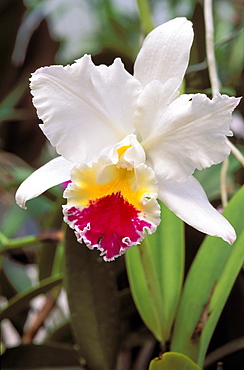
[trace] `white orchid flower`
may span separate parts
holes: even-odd
[[[236,237],[234,229],[224,217],[210,204],[202,187],[192,175],[195,169],[202,169],[221,162],[230,153],[225,137],[232,134],[229,128],[232,112],[238,103],[239,99],[218,94],[211,101],[205,94],[187,95],[180,96],[179,92],[188,63],[193,34],[191,22],[184,18],[176,18],[154,29],[146,38],[135,62],[133,76],[126,71],[120,59],[116,59],[111,66],[95,66],[87,54],[71,65],[40,68],[31,76],[31,88],[34,102],[39,118],[44,122],[40,126],[43,132],[60,155],[36,171],[21,184],[16,194],[17,203],[24,208],[26,201],[38,196],[52,186],[71,180],[64,193],[67,203],[63,208],[64,219],[75,231],[79,242],[84,241],[90,249],[98,248],[106,260],[112,260],[123,253],[133,245],[138,244],[146,235],[154,232],[160,222],[160,211],[157,198],[185,222],[204,233],[222,238],[232,244]]]

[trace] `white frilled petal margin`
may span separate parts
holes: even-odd
[[[185,222],[200,231],[206,234],[219,237],[231,244],[235,241],[236,237],[235,231],[228,221],[210,204],[202,187],[198,181],[192,176],[186,182],[182,183],[165,181],[161,179],[158,179],[159,193],[159,199],[174,213]]]
[[[62,157],[57,157],[35,171],[21,184],[16,193],[16,201],[19,206],[26,209],[25,203],[29,200],[34,198],[38,196],[44,192],[48,189],[54,186],[70,180],[70,173],[72,168],[75,164],[66,160]]]
[[[173,78],[177,79],[179,83],[178,87],[179,87],[183,79],[189,60],[190,50],[193,40],[193,34],[192,23],[185,18],[182,17],[173,19],[154,29],[145,39],[135,62],[134,69],[134,76],[142,83],[143,87],[153,80],[158,80],[163,84],[170,79]],[[171,95],[170,85],[168,94]],[[175,89],[173,85],[171,89]]]
[[[238,104],[241,99],[218,94],[211,100],[205,94],[187,95],[182,95],[171,102],[167,99],[167,86],[162,84],[158,81],[153,81],[145,87],[138,99],[138,108],[135,115],[135,126],[141,137],[141,143],[151,163],[156,175],[170,181],[186,181],[196,168],[200,170],[223,161],[230,151],[229,147],[226,143],[226,136],[233,136],[229,128],[232,118],[231,113]]]
[[[38,116],[44,123],[40,127],[58,153],[68,160],[77,163],[88,162],[95,159],[105,147],[112,145],[123,139],[125,136],[134,132],[133,121],[133,116],[138,95],[141,90],[141,84],[133,76],[126,72],[120,59],[116,59],[114,63],[108,67],[104,65],[94,66],[90,56],[85,55],[73,64],[66,66],[51,66],[38,69],[31,77],[31,92],[33,96],[33,103],[37,110]]]

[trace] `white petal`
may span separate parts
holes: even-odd
[[[146,161],[146,156],[144,151],[142,147],[138,141],[136,135],[132,134],[127,136],[121,141],[110,147],[105,148],[101,153],[98,160],[102,160],[107,164],[115,164],[119,167],[123,168],[131,169],[137,166]]]
[[[165,181],[161,179],[158,180],[159,192],[159,199],[165,203],[168,208],[172,211],[180,218],[188,224],[202,232],[210,235],[219,237],[231,244],[235,241],[236,237],[235,231],[228,221],[210,204],[202,187],[198,181],[192,176],[191,176],[187,182],[182,183]]]
[[[144,86],[153,80],[158,80],[164,84],[168,79],[173,78],[178,79],[179,85],[180,85],[186,70],[188,64],[191,45],[192,45],[193,37],[192,23],[185,18],[175,18],[154,29],[146,38],[136,60],[134,68],[134,75],[142,84]]]
[[[231,113],[239,102],[239,99],[218,94],[212,101],[205,95],[201,94],[191,95],[182,95],[167,106],[167,88],[158,82],[155,81],[145,87],[138,100],[138,109],[136,113],[135,126],[140,133],[142,139],[141,143],[157,175],[171,181],[186,181],[196,168],[200,170],[223,161],[230,151],[226,141],[226,135],[233,135],[229,128],[232,117]]]
[[[57,157],[35,171],[20,185],[16,193],[16,201],[19,206],[26,209],[25,202],[38,196],[48,189],[56,185],[64,182],[70,180],[70,173],[72,168],[74,164],[66,160],[62,157]]]
[[[38,115],[45,123],[41,127],[44,133],[59,153],[68,160],[78,163],[87,162],[96,158],[102,149],[119,141],[134,131],[132,120],[136,99],[140,90],[140,84],[135,78],[125,71],[124,67],[120,60],[116,59],[113,65],[109,67],[104,65],[94,66],[89,56],[86,55],[71,66],[54,66],[42,68],[36,71],[31,78],[31,87],[34,98],[33,103],[37,109]]]

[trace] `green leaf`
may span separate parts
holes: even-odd
[[[237,276],[241,268],[244,257],[244,249],[243,251],[244,239],[243,223],[244,215],[244,187],[237,192],[223,213],[234,227],[238,237],[235,243],[231,246],[221,239],[208,236],[202,244],[192,265],[188,274],[185,284],[182,298],[176,320],[172,342],[172,350],[183,353],[190,357],[201,366],[203,365],[204,357],[212,335],[222,310]]]
[[[1,222],[1,230],[7,237],[11,237],[16,234],[16,233],[20,228],[26,221],[29,216],[28,213],[23,211],[17,204],[14,203],[5,211],[3,220]]]
[[[58,266],[56,262],[58,263],[57,259],[61,251],[63,251],[63,246],[60,245],[57,240],[45,240],[41,245],[38,252],[39,279],[41,280],[47,278],[55,273],[59,273]],[[60,198],[55,204],[53,210],[45,219],[43,223],[43,229],[50,230],[60,230],[62,226],[62,221],[63,217],[62,210],[63,198]],[[57,265],[54,267],[54,263]]]
[[[146,34],[150,33],[155,27],[152,18],[148,1],[146,0],[137,0],[137,4],[141,21],[143,27]]]
[[[15,329],[16,329],[20,336],[24,335],[23,334],[23,329],[27,318],[29,307],[24,307],[16,310],[16,314],[11,316],[11,321]],[[5,273],[1,268],[0,272],[1,290],[1,295],[9,300],[13,297],[18,293],[11,283],[10,283],[8,278],[7,278]]]
[[[181,292],[184,269],[184,239],[183,222],[176,216],[165,206],[161,203],[162,215],[162,221],[155,233],[147,238],[140,246],[135,246],[126,252],[126,263],[128,276],[133,297],[138,310],[145,323],[153,333],[158,340],[162,343],[169,339],[177,308]]]
[[[53,269],[53,265],[57,249],[57,242],[53,240],[44,241],[38,251],[38,258],[39,274],[39,278],[40,280],[45,279],[51,276],[52,274]]]
[[[70,323],[70,320],[65,320],[51,331],[49,332],[47,337],[45,341],[45,343],[49,344],[51,341],[51,343],[58,342],[72,343],[73,345],[73,340]]]
[[[64,367],[75,367],[76,370],[81,369],[79,366],[78,355],[77,351],[70,345],[58,343],[53,344],[49,344],[37,345],[33,344],[23,345],[13,348],[9,349],[3,354],[2,359],[2,365],[4,369],[16,369],[20,368],[25,369],[39,369],[43,368],[48,369],[64,369]]]
[[[163,305],[160,286],[151,254],[150,245],[147,240],[144,240],[140,246],[135,246],[128,250],[125,255],[127,272],[130,285],[131,292],[137,308],[144,322],[152,332],[158,341],[162,343],[166,340],[166,330],[165,321],[161,320],[163,313]]]
[[[53,277],[42,280],[38,286],[33,288],[28,289],[22,292],[17,294],[12,298],[8,301],[8,306],[2,309],[0,313],[0,320],[7,318],[11,320],[11,318],[17,314],[18,314],[19,310],[21,310],[24,308],[28,307],[30,300],[36,297],[37,295],[42,294],[47,292],[54,287],[62,283],[62,279],[59,274],[58,276]]]
[[[4,257],[3,256],[2,262],[2,266],[5,273],[7,277],[16,290],[19,292],[23,291],[32,287],[32,282],[29,276],[28,277],[26,266],[16,263],[8,258]]]
[[[149,370],[201,370],[199,366],[192,361],[191,359],[184,355],[180,353],[170,352],[166,352],[159,358],[157,358],[151,361],[149,368]]]
[[[23,109],[15,109],[14,107],[23,95],[27,87],[27,84],[28,78],[26,75],[19,83],[11,93],[1,102],[0,107],[0,121],[19,119],[18,120],[28,117],[28,111]]]
[[[84,357],[87,363],[88,367],[94,370],[99,369],[114,369],[119,342],[119,314],[116,278],[115,272],[116,262],[110,263],[103,261],[96,250],[91,250],[84,245],[77,242],[74,232],[68,227],[66,228],[65,243],[66,283],[67,294],[71,315],[71,323],[74,335],[79,348],[80,356]]]
[[[244,253],[243,249],[244,243],[244,230],[239,237],[236,243],[232,253],[224,268],[221,276],[214,290],[211,301],[209,307],[210,316],[204,327],[202,332],[201,339],[200,347],[198,357],[198,363],[203,364],[204,360],[210,340],[214,331],[219,318],[226,302],[240,270],[242,266],[244,258]]]

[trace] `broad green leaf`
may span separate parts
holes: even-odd
[[[0,320],[7,318],[11,320],[11,318],[17,314],[18,314],[18,312],[24,308],[28,307],[30,300],[36,297],[37,295],[46,293],[47,292],[51,289],[58,285],[62,284],[62,279],[59,274],[58,276],[53,276],[53,277],[42,280],[38,286],[28,289],[22,292],[17,294],[12,298],[9,301],[7,307],[3,308],[0,313]]]
[[[219,318],[226,302],[240,270],[243,264],[244,256],[244,230],[239,237],[234,249],[223,270],[223,272],[213,293],[209,308],[210,315],[203,329],[200,342],[200,346],[198,358],[198,363],[203,364],[210,340],[214,331]]]
[[[23,345],[13,348],[9,349],[3,354],[2,359],[2,367],[5,369],[16,369],[21,368],[26,370],[31,368],[31,370],[44,368],[46,369],[64,369],[64,367],[68,367],[72,370],[74,365],[76,370],[81,369],[79,366],[78,355],[77,351],[73,347],[73,346],[61,343],[49,344],[37,345],[33,344]]]
[[[2,263],[2,267],[6,275],[10,282],[15,288],[18,292],[21,292],[32,287],[32,282],[30,278],[27,273],[27,267],[18,263],[16,263],[8,258],[4,257],[3,256]]]
[[[127,271],[131,292],[137,308],[144,322],[154,335],[159,342],[163,343],[166,339],[166,330],[165,321],[160,319],[163,317],[163,304],[161,295],[161,291],[155,267],[151,258],[150,245],[147,240],[144,240],[140,246],[135,246],[126,252],[126,265]]]
[[[183,222],[161,203],[162,215],[161,213],[162,220],[156,232],[150,236],[139,246],[135,246],[126,252],[126,264],[131,290],[135,303],[140,314],[145,323],[153,333],[158,340],[163,344],[169,337],[176,312],[181,292],[184,269],[184,241]]]
[[[100,369],[113,370],[118,349],[119,331],[119,312],[117,290],[116,277],[115,273],[116,261],[112,263],[104,262],[98,251],[89,249],[86,245],[78,243],[75,236],[74,231],[67,226],[65,240],[66,287],[71,316],[71,323],[74,335],[79,348],[80,356],[85,358],[88,368],[95,370]]]
[[[237,240],[232,246],[221,240],[223,239],[207,236],[202,244],[192,264],[186,280],[180,305],[175,324],[172,342],[172,350],[183,353],[190,357],[201,366],[202,366],[207,348],[215,327],[228,296],[242,265],[244,257],[244,239],[243,230],[244,208],[244,186],[232,199],[223,214],[229,220],[236,230],[237,236]]]
[[[150,363],[149,370],[201,370],[201,368],[191,360],[191,359],[184,355],[180,353],[172,352],[166,352],[159,358],[153,359]]]
[[[5,211],[4,216],[1,222],[1,229],[2,233],[8,237],[10,237],[14,236],[21,226],[25,223],[29,216],[28,213],[23,211],[18,205],[14,203]]]

